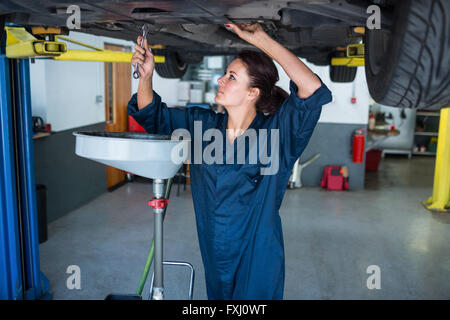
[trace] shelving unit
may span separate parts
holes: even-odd
[[[436,156],[436,152],[428,150],[428,148],[430,141],[433,137],[438,137],[439,124],[440,116],[440,112],[433,112],[420,110],[416,112],[416,125],[414,135],[414,145],[423,145],[427,147],[427,152],[413,151],[412,154],[417,155]],[[419,126],[425,130],[423,131],[418,131]]]
[[[369,107],[374,114],[384,114],[385,115],[384,119],[378,119],[378,122],[382,122],[384,124],[396,126],[394,128],[400,132],[394,136],[390,136],[377,144],[378,149],[382,150],[382,157],[384,158],[386,154],[407,155],[410,159],[412,156],[413,144],[415,136],[414,137],[414,132],[416,124],[416,109],[403,109],[377,104],[375,102]],[[377,117],[381,118],[383,117],[379,116]],[[369,139],[368,135],[367,139]]]
[[[48,132],[40,132],[38,133],[34,135],[33,134],[33,139],[37,139],[49,136],[52,134]]]
[[[436,132],[415,132],[415,135],[430,136],[438,136],[438,133]]]
[[[434,152],[427,152],[429,151],[422,152],[418,151],[418,152],[413,151],[412,154],[415,155],[423,155],[434,156],[437,154]]]

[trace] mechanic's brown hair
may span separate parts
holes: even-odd
[[[256,110],[263,113],[274,114],[281,106],[283,102],[289,95],[285,90],[275,85],[275,84],[279,79],[278,71],[272,59],[263,53],[251,50],[243,50],[236,55],[236,59],[239,59],[246,65],[250,80],[249,87],[260,88],[260,95],[256,103]]]

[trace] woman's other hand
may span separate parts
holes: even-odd
[[[259,23],[249,24],[248,23],[234,24],[230,23],[230,24],[225,25],[230,28],[242,39],[253,45],[258,46],[264,35],[267,35],[260,24]]]
[[[321,87],[322,84],[319,78],[294,54],[282,45],[270,37],[263,29],[259,23],[251,24],[230,24],[225,25],[232,29],[239,37],[255,46],[268,55],[272,59],[276,61],[283,69],[291,80],[297,85],[298,89],[297,93],[298,97],[305,99],[313,95],[316,90]]]
[[[148,42],[145,38],[144,47],[145,48],[141,48],[140,45],[142,38],[141,34],[137,39],[137,44],[133,47],[135,48],[135,52],[132,57],[131,62],[135,67],[137,62],[140,65],[138,70],[140,74],[140,79],[147,80],[151,79],[152,77],[155,66],[154,57],[148,46]]]

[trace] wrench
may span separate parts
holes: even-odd
[[[144,41],[146,40],[147,34],[149,29],[147,24],[144,24],[142,27],[142,36],[141,45],[140,43],[141,48],[144,48]],[[133,77],[134,79],[138,79],[140,77],[139,68],[139,63],[136,63],[135,70],[133,73]]]

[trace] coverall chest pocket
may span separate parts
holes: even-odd
[[[239,176],[242,180],[242,187],[240,191],[240,194],[244,201],[249,199],[260,184],[262,180],[263,176],[261,173],[261,164],[254,164],[252,165],[244,165],[241,167]]]

